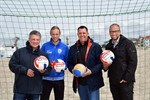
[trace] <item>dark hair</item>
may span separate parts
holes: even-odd
[[[51,35],[51,31],[57,29],[59,30],[59,33],[61,33],[60,28],[58,26],[54,26],[50,29],[50,33]]]
[[[29,37],[29,39],[32,35],[36,35],[40,36],[41,39],[41,33],[38,31],[34,30],[30,32]]]
[[[110,25],[109,30],[110,32],[111,27],[114,26],[118,26],[118,27],[120,31],[120,26],[116,23],[114,23]]]
[[[80,26],[80,28],[79,26],[77,30],[79,31],[79,29],[86,29],[87,32],[88,30],[89,29],[85,26]]]

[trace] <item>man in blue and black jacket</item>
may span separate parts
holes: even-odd
[[[105,85],[104,84],[103,80],[102,73],[103,66],[101,61],[100,60],[100,55],[102,52],[101,46],[93,41],[88,35],[89,35],[88,30],[86,26],[80,26],[77,31],[79,32],[77,33],[79,40],[73,45],[70,48],[68,56],[68,68],[69,70],[74,76],[73,85],[73,89],[76,94],[76,90],[78,87],[78,91],[80,98],[80,100],[99,100],[99,88],[100,88]],[[80,63],[86,66],[86,70],[87,70],[83,75],[82,77],[76,77],[76,75],[74,75],[73,71],[74,66],[79,63]]]
[[[64,62],[66,66],[65,66],[66,68],[62,68],[62,71],[58,72],[54,66],[52,66],[53,68],[49,74],[49,76],[45,77],[43,77],[43,92],[41,96],[41,100],[49,100],[51,91],[52,91],[53,88],[54,90],[55,100],[63,100],[64,98],[64,81],[65,69],[67,68],[67,64],[68,52],[68,46],[62,42],[60,38],[61,32],[58,26],[53,26],[50,31],[50,35],[51,37],[50,41],[47,42],[43,44],[42,48],[40,49],[43,51],[47,53],[48,55],[49,60],[51,61],[51,65],[54,65],[55,63],[59,63],[59,60],[57,59],[61,59]],[[59,67],[61,67],[62,62],[61,64],[60,62]]]

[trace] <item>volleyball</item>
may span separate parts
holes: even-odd
[[[36,69],[40,70],[44,70],[48,67],[49,63],[48,59],[44,56],[40,56],[34,59],[34,65]]]
[[[86,67],[82,64],[76,64],[74,67],[73,72],[77,77],[81,77],[86,71]]]
[[[111,64],[115,58],[115,56],[113,52],[109,50],[104,50],[100,56],[100,59],[103,63],[107,64]]]
[[[52,64],[52,66],[53,70],[57,72],[61,72],[65,70],[66,66],[65,62],[61,59],[57,59],[57,61],[53,61]]]

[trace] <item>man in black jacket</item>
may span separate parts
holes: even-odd
[[[75,44],[70,47],[68,58],[68,68],[70,72],[74,75],[73,88],[74,92],[76,92],[76,88],[78,88],[78,92],[80,97],[80,100],[99,100],[99,88],[100,88],[105,85],[104,84],[102,75],[102,71],[103,67],[102,63],[99,59],[99,57],[102,52],[101,46],[93,41],[88,35],[89,35],[88,30],[86,26],[79,26],[77,32],[78,32],[77,34],[79,39],[78,40]],[[76,77],[73,72],[73,69],[76,64],[77,64],[80,63],[86,66],[87,71],[83,75],[82,77]]]
[[[47,57],[47,55],[43,52],[40,50],[39,46],[41,38],[41,33],[35,30],[33,31],[31,31],[29,35],[29,39],[26,43],[26,47],[21,48],[14,52],[14,53],[9,62],[9,67],[12,72],[15,73],[14,88],[14,93],[13,100],[39,100],[39,96],[42,92],[42,75],[46,75],[50,70],[51,68],[49,63],[49,68],[48,66],[47,70],[37,70],[34,65],[34,59],[35,59],[40,56],[44,56]]]
[[[112,24],[109,29],[110,36],[111,38],[109,42],[106,46],[107,51],[108,50],[111,50],[114,54],[115,55],[115,59],[112,64],[108,65],[106,64],[102,64],[104,65],[104,69],[108,69],[108,74],[110,86],[110,89],[114,100],[133,100],[133,90],[135,79],[135,73],[137,65],[137,52],[135,46],[132,42],[122,35],[121,34],[120,26],[117,24]]]

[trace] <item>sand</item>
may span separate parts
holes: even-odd
[[[146,48],[140,47],[137,48],[138,54],[138,64],[136,72],[136,80],[134,88],[134,100],[150,100],[150,48],[144,49]],[[0,58],[0,100],[12,100],[13,96],[13,90],[14,74],[9,70],[8,66],[8,62],[10,58]],[[64,100],[79,100],[78,92],[77,94],[73,93],[72,86],[72,75],[67,69],[65,79],[65,91]],[[104,82],[105,82],[105,86],[100,89],[100,99],[103,100],[112,100],[112,97],[109,88],[109,84],[107,76],[107,72],[103,72]],[[51,95],[50,100],[54,100],[54,95],[52,91]]]

